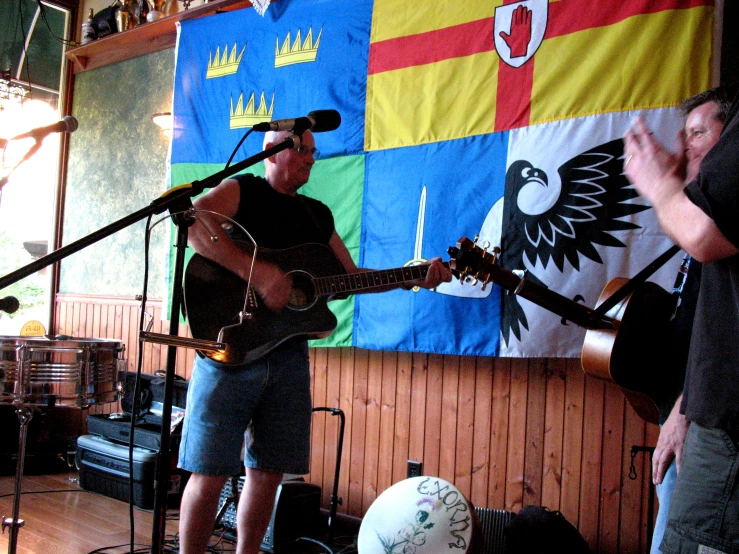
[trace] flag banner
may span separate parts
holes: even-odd
[[[510,131],[505,196],[499,221],[503,235],[500,265],[509,271],[522,270],[528,280],[545,286],[572,300],[594,309],[603,288],[613,278],[634,276],[673,244],[660,230],[654,211],[636,192],[623,174],[623,136],[638,113],[620,112],[537,125]],[[501,356],[568,357],[579,355],[585,330],[544,308],[512,294],[503,294]],[[662,144],[673,145],[682,126],[682,117],[676,108],[646,111],[641,114]],[[670,290],[681,261],[681,256],[676,256],[649,279]],[[487,222],[486,233],[491,233],[495,220]],[[563,136],[570,138],[567,142],[560,142]]]
[[[367,180],[363,217],[363,237],[360,261],[363,267],[396,267],[423,262],[437,255],[448,260],[446,252],[464,233],[473,235],[481,228],[489,209],[503,197],[508,133],[498,133],[458,140],[367,153]],[[358,296],[355,318],[355,344],[364,348],[466,354],[497,355],[500,305],[499,294],[492,293],[492,285],[484,292],[485,300],[473,301],[457,293],[455,286],[442,285],[434,292],[421,289],[414,294],[403,291]],[[460,285],[464,292],[472,292],[472,285]]]
[[[368,1],[347,3],[336,0],[318,0],[310,2],[289,2],[286,10],[269,9],[262,18],[252,8],[218,14],[211,17],[180,22],[174,90],[174,133],[172,164],[189,163],[225,163],[248,128],[260,122],[304,116],[313,110],[334,109],[341,113],[342,123],[338,129],[321,137],[321,155],[325,157],[363,153],[366,69],[371,6]],[[234,163],[261,152],[263,135],[253,132],[236,152]]]
[[[421,17],[411,18],[405,26],[396,24],[399,8],[394,0],[376,0],[368,71],[366,149],[371,150],[418,144],[493,132],[555,120],[605,112],[663,107],[676,104],[696,91],[696,83],[709,84],[713,29],[713,0],[625,0],[618,2],[583,0],[529,0],[514,3],[474,2],[475,8],[452,0],[435,2],[430,24]]]
[[[178,33],[173,110],[172,185],[204,178],[222,169],[233,154],[233,164],[261,151],[263,135],[253,133],[232,153],[247,129],[258,122],[298,117],[318,109],[338,109],[343,121],[336,131],[314,135],[320,155],[301,193],[322,200],[334,213],[337,230],[360,268],[387,269],[423,263],[437,255],[448,261],[447,249],[465,235],[490,252],[499,247],[498,265],[579,304],[594,308],[603,289],[613,278],[634,276],[673,244],[661,231],[653,210],[623,176],[623,135],[637,115],[643,116],[659,140],[671,147],[685,119],[676,106],[684,99],[711,87],[715,7],[713,0],[626,0],[615,2],[585,0],[460,2],[456,0],[408,3],[385,0],[279,0],[260,17],[252,8],[182,22]],[[579,357],[585,329],[490,282],[471,281],[444,283],[432,291],[423,289],[359,295],[328,303],[340,322],[334,334],[312,345],[471,355],[533,357]],[[649,278],[669,291],[680,263],[678,254]],[[260,163],[245,171],[263,174]]]

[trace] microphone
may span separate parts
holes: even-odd
[[[308,116],[289,119],[284,119],[259,123],[251,128],[257,132],[280,131],[291,131],[296,134],[301,134],[306,130],[312,130],[312,132],[323,132],[335,130],[341,125],[341,117],[338,111],[334,110],[316,110],[309,113]]]
[[[60,132],[66,132],[71,133],[78,129],[78,120],[72,116],[67,115],[57,122],[53,124],[31,130],[15,137],[11,140],[27,138],[33,138],[37,141],[41,140],[50,134]]]
[[[19,309],[20,305],[18,299],[12,296],[8,296],[0,300],[0,311],[4,311],[10,314],[15,312]]]

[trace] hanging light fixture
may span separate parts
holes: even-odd
[[[160,112],[152,115],[152,121],[161,128],[166,137],[172,137],[173,117],[171,112]]]
[[[11,78],[11,73],[9,69],[0,71],[0,110],[4,109],[6,104],[10,102],[16,103],[18,102],[22,102],[28,93],[28,89],[22,83]]]

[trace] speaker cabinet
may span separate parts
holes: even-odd
[[[260,549],[273,554],[285,551],[290,544],[300,537],[316,538],[320,536],[322,521],[320,515],[321,487],[307,482],[300,480],[285,480],[278,487],[270,521]],[[229,479],[221,492],[220,511],[222,515],[220,523],[228,533],[236,537],[236,508],[239,496],[243,488],[244,477],[239,477],[237,484],[238,494],[233,493],[234,479]]]

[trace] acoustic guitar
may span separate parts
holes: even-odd
[[[312,243],[282,250],[258,249],[259,259],[273,263],[292,278],[292,288],[289,301],[285,309],[276,314],[265,307],[252,287],[238,276],[214,262],[197,254],[192,257],[187,266],[184,278],[184,307],[193,338],[226,343],[226,351],[201,351],[205,356],[228,365],[252,362],[292,337],[321,338],[328,337],[338,324],[336,318],[327,305],[329,298],[370,291],[388,285],[400,285],[426,277],[429,265],[425,264],[347,274],[329,246]],[[252,246],[235,240],[238,245],[251,253]]]
[[[603,315],[597,311],[498,266],[498,247],[489,252],[463,236],[454,247],[450,247],[451,267],[459,274],[459,278],[474,285],[482,281],[483,288],[492,282],[511,293],[516,294],[586,329],[580,364],[587,375],[616,384],[621,389],[630,405],[641,418],[652,423],[658,423],[664,385],[669,378],[670,365],[666,359],[670,340],[669,323],[675,307],[673,296],[653,282],[642,282]],[[616,277],[607,284],[597,302],[598,307],[620,291],[631,280]]]

